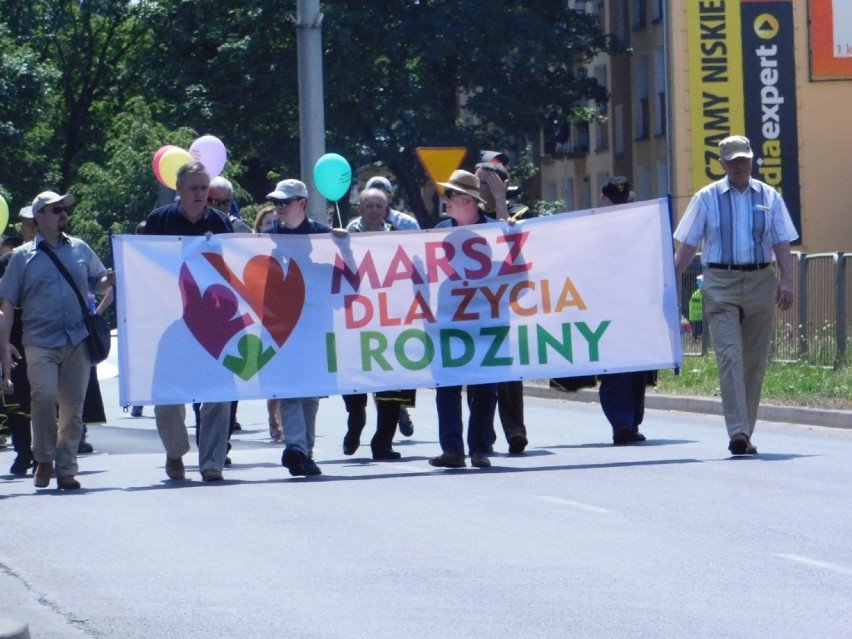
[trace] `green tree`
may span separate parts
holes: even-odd
[[[49,133],[42,124],[49,106],[47,94],[57,75],[50,66],[40,63],[36,54],[25,44],[16,43],[5,26],[0,22],[0,109],[0,182],[15,209],[30,202],[39,190],[43,179],[50,178],[53,167],[38,151],[46,148]]]
[[[40,63],[53,69],[57,79],[46,92],[50,105],[49,111],[39,118],[39,127],[49,133],[46,148],[41,150],[43,162],[48,166],[58,162],[55,187],[64,190],[73,182],[76,168],[86,161],[99,161],[105,140],[104,133],[113,117],[122,110],[128,91],[138,80],[138,70],[127,67],[125,63],[129,53],[148,43],[151,30],[148,16],[158,4],[153,0],[0,0],[0,18],[9,30],[10,37],[20,44],[25,43],[36,55]]]
[[[414,157],[417,146],[463,146],[474,152],[496,144],[522,151],[528,137],[566,117],[579,105],[607,101],[607,90],[586,74],[583,65],[601,51],[618,52],[624,48],[602,32],[595,16],[572,10],[564,0],[519,1],[492,0],[485,4],[473,0],[388,3],[377,0],[364,0],[357,3],[326,3],[324,24],[326,108],[330,148],[339,147],[357,164],[383,162],[397,177],[412,209],[422,222],[430,220],[430,213],[418,194],[426,176]],[[476,160],[469,155],[468,169]]]
[[[167,143],[187,148],[197,136],[195,131],[186,128],[172,131],[153,120],[151,110],[142,98],[138,97],[128,101],[125,111],[113,120],[111,129],[107,133],[103,159],[98,162],[89,162],[80,167],[78,181],[72,189],[78,200],[72,216],[73,233],[83,238],[105,261],[109,255],[109,240],[107,230],[116,233],[133,233],[136,225],[145,219],[150,211],[158,205],[159,187],[152,170],[151,161],[157,149]]]
[[[168,131],[211,133],[221,138],[229,151],[229,167],[244,167],[240,183],[259,201],[281,175],[299,175],[298,81],[295,15],[283,10],[279,0],[233,0],[225,6],[214,0],[0,0],[4,64],[1,78],[11,78],[12,103],[34,105],[19,121],[13,154],[4,149],[4,173],[14,171],[8,158],[28,158],[24,166],[45,186],[76,189],[81,198],[77,223],[119,228],[139,216],[135,206],[102,202],[100,192],[85,192],[111,180],[118,202],[133,202],[151,189],[149,158],[162,144],[178,142],[165,137]],[[323,3],[324,77],[328,150],[343,154],[355,168],[383,163],[393,172],[412,211],[426,224],[433,213],[419,195],[426,177],[415,156],[417,146],[464,146],[470,150],[468,169],[481,148],[496,146],[522,152],[528,138],[590,103],[606,101],[606,90],[588,77],[582,66],[599,52],[620,50],[592,16],[570,9],[565,0],[492,0],[486,4],[470,0],[344,1]],[[139,155],[132,164],[138,175],[129,177],[117,140],[127,139],[125,114],[136,113],[139,139],[131,141]],[[12,73],[20,56],[29,56],[45,72],[19,83]],[[134,97],[142,101],[149,111],[142,117]]]

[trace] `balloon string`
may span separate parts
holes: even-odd
[[[339,228],[343,228],[342,220],[339,208],[339,204],[336,200],[335,203],[335,207],[339,224]]]

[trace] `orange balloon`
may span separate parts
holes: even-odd
[[[160,161],[164,153],[170,149],[177,148],[173,145],[165,145],[160,148],[154,155],[152,161],[152,169],[157,180],[162,184],[166,186],[163,182],[159,167]]]

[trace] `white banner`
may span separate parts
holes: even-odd
[[[341,239],[330,236],[224,235],[210,237],[117,236],[113,237],[118,283],[117,300],[121,402],[137,404],[313,396],[676,367],[682,360],[667,200],[663,199],[521,221],[518,225],[486,224],[443,230],[357,234]]]

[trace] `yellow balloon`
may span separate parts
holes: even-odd
[[[176,189],[176,174],[179,168],[185,164],[194,160],[188,151],[178,147],[167,150],[161,157],[159,163],[159,174],[162,182],[167,188]]]
[[[1,194],[0,196],[0,233],[4,232],[7,226],[9,219],[9,211],[8,204]]]

